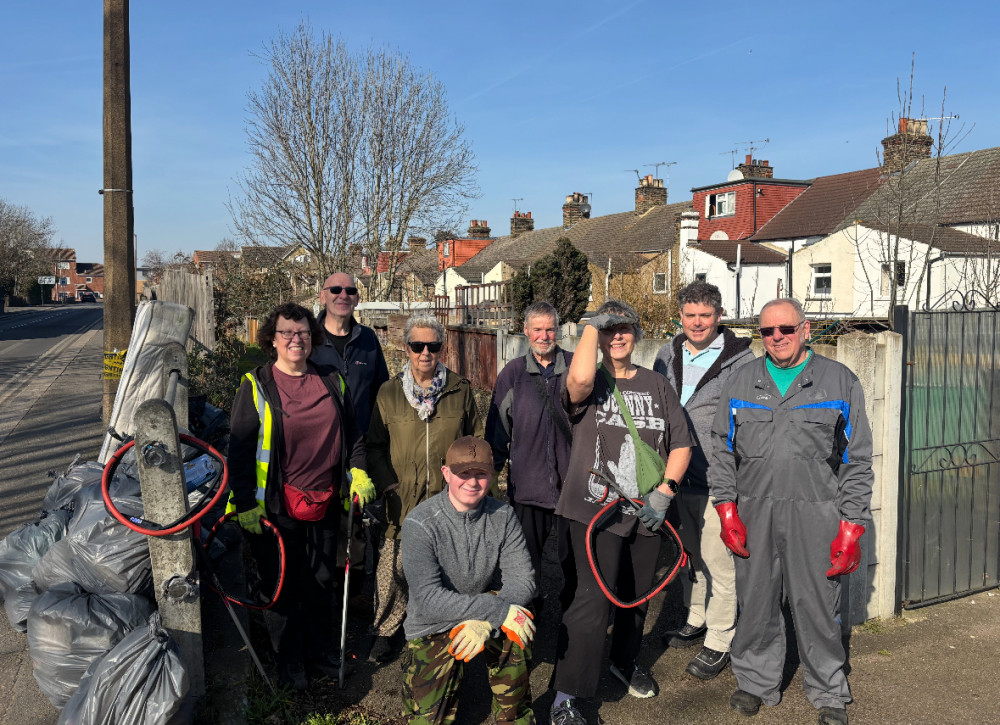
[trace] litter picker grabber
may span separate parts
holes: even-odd
[[[347,537],[348,544],[346,548],[344,578],[340,646],[340,669],[338,679],[338,685],[341,690],[344,686],[344,678],[346,663],[346,634],[348,603],[350,592],[350,543],[353,532],[354,507],[358,502],[358,496],[354,495],[350,502],[348,510]]]

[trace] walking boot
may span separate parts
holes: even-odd
[[[824,706],[819,709],[818,720],[818,725],[848,725],[848,716],[846,708],[836,708],[828,706]]]
[[[763,701],[757,696],[739,689],[737,689],[731,697],[730,702],[730,707],[743,715],[749,717],[755,716],[758,712]]]
[[[713,650],[707,647],[703,647],[699,653],[688,665],[686,669],[687,673],[699,679],[706,680],[714,679],[726,666],[730,660],[730,656],[728,652],[721,652]]]

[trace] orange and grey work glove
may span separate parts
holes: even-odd
[[[536,629],[533,619],[533,615],[524,607],[517,605],[511,605],[503,623],[501,629],[513,643],[517,644],[522,650],[527,648],[532,642]]]
[[[364,506],[372,501],[376,496],[376,490],[369,476],[364,470],[357,468],[351,468],[349,474],[351,482],[350,487],[350,497],[357,496],[359,508],[363,510]]]
[[[467,662],[484,650],[486,640],[490,638],[492,628],[489,622],[480,620],[467,620],[453,627],[449,634],[452,641],[448,648],[448,652],[457,659]]]
[[[264,518],[263,511],[260,506],[254,504],[253,508],[246,511],[237,513],[237,521],[242,528],[249,533],[260,535],[262,531],[260,520]]]

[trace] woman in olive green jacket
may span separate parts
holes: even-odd
[[[402,625],[408,597],[399,548],[399,529],[405,516],[421,502],[444,490],[441,468],[448,448],[458,438],[469,435],[483,436],[484,426],[477,410],[470,382],[446,368],[439,360],[445,330],[434,315],[415,315],[408,320],[404,329],[404,341],[409,359],[401,373],[383,384],[379,390],[367,438],[368,471],[376,488],[386,499],[387,532],[376,573],[375,619],[373,627],[377,636],[369,656],[370,661],[389,662],[402,646]]]

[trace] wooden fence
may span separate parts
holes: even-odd
[[[474,388],[482,390],[492,390],[497,376],[497,345],[495,329],[446,324],[444,345],[442,349],[441,360],[448,368],[468,379]],[[400,370],[407,358],[403,342],[403,332],[408,315],[389,315],[387,327],[380,337],[391,373]]]
[[[187,346],[188,351],[201,347],[213,351],[216,344],[214,314],[214,280],[212,270],[206,270],[199,273],[191,273],[185,270],[166,269],[160,282],[155,288],[158,300],[186,305],[194,311],[194,318]]]

